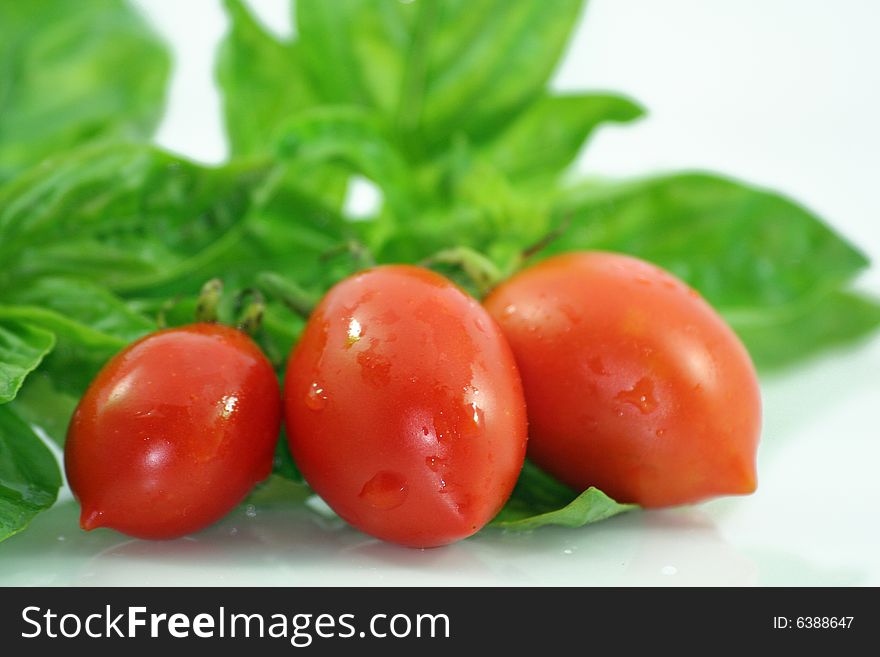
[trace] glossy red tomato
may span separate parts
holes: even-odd
[[[82,528],[110,527],[136,537],[155,539],[175,538],[202,529],[221,518],[246,496],[253,486],[270,474],[281,418],[280,390],[273,368],[254,342],[238,330],[215,324],[195,324],[150,334],[115,356],[99,373],[79,403],[69,427],[65,451],[65,465],[69,483],[82,508]]]
[[[511,492],[523,464],[527,432],[523,393],[513,357],[497,325],[477,302],[438,274],[413,266],[384,266],[352,276],[331,289],[313,313],[288,363],[284,395],[288,435],[293,456],[309,484],[342,518],[363,531],[383,539],[410,546],[426,547],[447,544],[475,533],[499,511]]]
[[[668,273],[644,261],[617,254],[593,252],[556,256],[518,274],[492,292],[484,304],[501,326],[515,354],[526,394],[530,426],[529,456],[541,467],[578,490],[594,485],[620,501],[656,507],[688,503],[718,495],[750,493],[756,487],[755,458],[760,429],[761,409],[757,378],[746,349],[717,313],[695,292]]]

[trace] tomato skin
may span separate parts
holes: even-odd
[[[751,493],[756,487],[755,459],[761,424],[761,402],[757,377],[746,349],[720,316],[694,291],[667,272],[636,258],[604,252],[584,252],[555,256],[517,274],[491,293],[484,304],[501,326],[516,356],[526,394],[530,427],[529,456],[541,467],[579,491],[593,485],[620,501],[658,507],[690,503],[718,495]]]
[[[523,464],[527,433],[524,397],[513,357],[497,325],[478,303],[438,274],[414,266],[382,266],[350,277],[332,288],[314,311],[288,363],[284,392],[287,433],[293,457],[310,486],[347,522],[378,538],[413,547],[445,545],[473,534],[495,516],[509,496]]]
[[[255,484],[270,475],[281,419],[280,389],[273,368],[255,343],[242,332],[226,326],[202,323],[155,332],[137,341],[112,358],[99,373],[81,399],[69,426],[65,451],[65,468],[70,486],[82,507],[81,526],[88,530],[102,525],[139,538],[169,539],[195,532],[217,521],[243,499]]]

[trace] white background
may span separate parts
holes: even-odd
[[[339,524],[323,522],[307,512],[280,507],[237,512],[218,525],[192,538],[160,543],[133,541],[105,529],[83,535],[69,499],[37,520],[28,531],[0,545],[0,584],[655,584],[659,585],[808,584],[880,585],[880,476],[880,433],[875,413],[880,401],[880,339],[874,338],[764,381],[765,429],[759,456],[760,489],[754,496],[712,502],[698,507],[623,516],[583,530],[552,528],[522,536],[490,531],[446,549],[415,551],[382,544]],[[675,169],[708,168],[782,191],[812,208],[877,261],[880,257],[880,5],[871,0],[593,0],[553,83],[558,90],[614,90],[630,95],[648,107],[649,117],[633,125],[603,128],[577,163],[582,172],[620,176]],[[221,162],[226,152],[212,70],[212,52],[227,25],[218,1],[137,0],[172,45],[177,58],[168,111],[156,138],[162,145],[205,162]],[[275,32],[289,35],[292,29],[286,1],[263,0],[252,3]],[[880,271],[876,265],[859,282],[860,288],[880,294]]]

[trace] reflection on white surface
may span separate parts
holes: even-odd
[[[382,543],[335,521],[328,521],[303,508],[270,507],[255,511],[252,506],[239,508],[223,522],[195,536],[172,541],[153,542],[130,539],[106,529],[87,534],[76,528],[76,505],[66,502],[48,513],[27,532],[3,545],[0,584],[101,585],[174,585],[183,582],[195,585],[543,585],[577,584],[586,585],[638,584],[669,585],[750,585],[758,581],[754,563],[724,542],[708,515],[696,509],[632,514],[581,531],[551,528],[528,534],[510,534],[493,530],[452,546],[427,550],[415,550]]]

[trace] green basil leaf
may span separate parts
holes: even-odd
[[[55,388],[55,380],[49,367],[42,367],[28,377],[14,401],[8,405],[20,418],[30,425],[39,427],[60,447],[64,446],[68,425],[78,401],[78,397]]]
[[[868,262],[865,256],[807,209],[778,194],[710,174],[684,173],[617,185],[586,187],[557,205],[558,217],[571,216],[572,224],[563,237],[553,243],[546,253],[588,248],[620,251],[641,257],[661,265],[697,288],[717,309],[726,312],[773,308],[809,297],[819,297],[851,280]]]
[[[522,113],[515,122],[487,146],[487,158],[501,171],[514,181],[526,181],[538,185],[551,181],[572,162],[588,139],[601,124],[609,122],[621,123],[635,120],[643,115],[644,110],[630,99],[611,94],[544,95]]]
[[[158,121],[164,104],[164,89],[170,69],[170,57],[142,16],[123,0],[97,0],[83,4],[66,0],[30,0],[26,2],[3,2],[0,6],[0,169],[0,181],[53,153],[96,137],[117,138],[140,138],[150,136]]]
[[[286,437],[283,432],[276,447],[276,451],[273,466],[273,473],[285,479],[301,484],[305,484],[305,480],[299,470],[292,458]]]
[[[45,357],[40,366],[40,371],[52,376],[54,385],[63,392],[78,395],[83,393],[91,380],[97,373],[103,364],[115,353],[125,347],[128,342],[124,337],[104,333],[55,311],[38,306],[12,306],[0,305],[0,321],[7,320],[23,322],[46,331],[51,331],[57,339],[54,349]]]
[[[67,273],[118,290],[150,289],[159,294],[160,284],[183,279],[190,288],[202,284],[189,279],[192,272],[218,259],[239,243],[246,216],[272,169],[264,163],[239,162],[220,168],[206,168],[150,147],[122,144],[87,146],[42,164],[0,189],[0,259],[5,265],[0,275],[0,289],[22,286],[30,279]]]
[[[744,342],[757,366],[764,371],[787,366],[830,347],[845,345],[874,331],[880,326],[880,302],[851,292],[834,291],[819,298],[752,313],[727,313],[725,317]]]
[[[9,320],[26,323],[50,332],[60,339],[65,340],[89,350],[113,351],[125,346],[127,341],[123,338],[102,332],[68,317],[58,312],[38,306],[0,305],[0,320]]]
[[[397,96],[403,76],[406,45],[409,40],[414,8],[401,3],[376,0],[339,0],[332,2],[317,0],[299,0],[295,5],[297,31],[302,65],[313,89],[321,100],[328,104],[351,104],[383,109],[389,113],[396,109]]]
[[[522,531],[531,530],[547,525],[560,525],[570,527],[579,527],[606,519],[623,512],[639,508],[635,505],[618,503],[592,486],[580,495],[542,471],[527,460],[512,494],[506,505],[493,521],[491,525],[510,530]]]
[[[24,380],[38,365],[55,344],[55,339],[52,333],[25,323],[4,319],[0,312],[0,405],[15,398]]]
[[[308,171],[318,164],[337,163],[372,180],[383,189],[386,201],[398,217],[407,217],[413,212],[412,183],[405,160],[390,142],[378,117],[368,111],[348,106],[322,107],[302,113],[286,123],[280,133],[279,154],[290,162],[295,171]]]
[[[417,157],[446,146],[451,135],[462,133],[475,142],[488,139],[541,94],[563,51],[583,4],[582,0],[556,0],[549,4],[541,0],[448,0],[444,2],[397,3],[380,0],[343,0],[331,3],[320,0],[299,0],[295,5],[303,63],[317,93],[327,102],[365,105],[381,112],[395,128],[406,151]]]
[[[240,0],[225,0],[231,24],[230,31],[222,42],[218,52],[217,77],[222,90],[226,127],[233,155],[250,155],[269,152],[278,126],[290,116],[316,103],[300,62],[298,43],[280,41],[264,30]]]
[[[52,311],[102,334],[118,338],[125,342],[130,342],[157,328],[155,322],[133,310],[124,302],[110,292],[85,280],[47,277],[36,280],[27,286],[9,290],[4,296],[4,300],[15,304],[32,306]],[[71,333],[64,333],[65,337],[78,337]]]
[[[37,513],[50,507],[55,501],[61,482],[61,476],[55,457],[26,423],[6,404],[0,407],[0,540],[3,540],[25,528]]]

